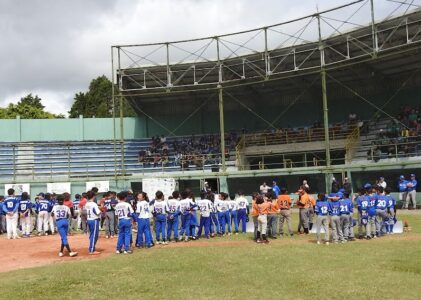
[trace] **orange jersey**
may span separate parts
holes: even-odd
[[[277,199],[280,209],[290,209],[291,205],[292,205],[292,201],[290,196],[285,194],[283,194],[278,196],[278,201]]]
[[[256,205],[255,200],[252,200],[252,207],[251,216],[253,217],[257,217],[259,214],[257,204]]]
[[[312,206],[309,206],[314,208],[316,204],[316,202],[314,198],[315,197],[309,196],[310,200],[310,205]]]
[[[310,196],[306,193],[302,194],[297,202],[297,206],[300,208],[309,208],[311,204]]]
[[[269,214],[275,214],[279,213],[280,207],[278,202],[276,201],[271,201],[273,202],[268,202],[270,205],[269,210]]]
[[[267,202],[264,202],[264,203],[256,205],[257,207],[257,208],[259,215],[267,215],[269,212],[270,207],[271,203]]]

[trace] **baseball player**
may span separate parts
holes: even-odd
[[[39,194],[38,195],[38,203],[36,209],[38,214],[37,225],[38,236],[44,235],[48,235],[49,212],[51,204],[49,200],[44,198],[46,196],[42,193],[41,193]]]
[[[351,239],[351,230],[353,230],[352,223],[352,218],[349,217],[352,216],[353,212],[353,207],[352,202],[349,198],[349,193],[345,192],[344,191],[343,198],[339,200],[340,222],[340,226],[343,233],[344,239],[342,240],[347,241]]]
[[[98,206],[95,202],[95,193],[92,191],[88,191],[86,196],[88,200],[84,207],[86,209],[87,217],[87,223],[89,231],[89,246],[88,250],[90,255],[97,255],[101,253],[95,250],[96,245],[99,235],[99,228],[100,218],[101,212]]]
[[[141,192],[136,195],[137,201],[136,207],[137,219],[137,224],[138,228],[137,232],[136,247],[140,248],[143,247],[148,247],[148,248],[152,247],[152,240],[150,224],[150,207],[148,201],[147,203],[147,198],[146,193]]]
[[[180,194],[178,191],[173,191],[171,199],[167,200],[168,206],[168,215],[167,224],[168,228],[167,231],[167,235],[168,241],[171,241],[171,234],[173,231],[174,237],[174,241],[178,243],[178,229],[180,210],[180,204],[179,200]]]
[[[48,208],[48,218],[49,232],[52,234],[56,233],[55,232],[55,221],[52,215],[51,214],[53,208],[56,203],[56,196],[53,192],[53,194],[46,193],[45,198],[47,200],[49,200],[50,204]]]
[[[6,232],[6,214],[3,210],[4,198],[5,197],[0,195],[0,234],[2,234]]]
[[[61,194],[57,198],[57,205],[54,206],[52,210],[52,215],[55,219],[57,226],[57,230],[60,236],[61,240],[61,245],[59,255],[59,257],[63,257],[64,253],[63,252],[65,247],[67,249],[70,257],[78,256],[76,255],[79,253],[71,251],[68,241],[67,237],[69,226],[69,218],[72,217],[72,212],[73,208],[70,209],[68,206],[64,205],[64,198]]]
[[[233,223],[234,226],[235,234],[238,234],[238,204],[236,200],[235,199],[235,195],[230,195],[230,200],[227,200],[230,213],[230,223],[231,227]]]
[[[267,234],[270,238],[277,239],[276,234],[277,236],[278,218],[278,214],[280,213],[280,209],[279,204],[276,198],[276,194],[272,191],[271,191],[266,194],[267,196],[267,200],[270,205],[269,211],[268,212],[267,221],[268,225]]]
[[[3,206],[3,210],[6,214],[7,236],[8,239],[15,239],[20,238],[17,233],[18,213],[18,200],[15,196],[15,190],[13,189],[8,189],[7,194],[8,192],[8,196],[4,201]]]
[[[259,195],[259,196],[256,197],[255,205],[254,203],[255,209],[259,214],[258,217],[258,223],[257,238],[256,242],[259,243],[265,243],[265,244],[269,243],[269,242],[266,235],[267,225],[267,217],[270,207],[270,203],[266,202],[263,197]]]
[[[22,231],[23,237],[30,237],[31,231],[32,233],[32,228],[31,211],[32,205],[27,192],[23,192],[21,196],[21,198],[19,202],[19,208],[20,222],[22,227]]]
[[[247,200],[244,196],[244,193],[241,189],[238,193],[239,196],[236,200],[238,208],[238,217],[237,215],[238,221],[238,226],[241,221],[241,227],[242,233],[246,233],[246,225],[248,217],[249,209],[249,204]]]
[[[153,205],[152,206],[152,212],[154,216],[155,222],[155,231],[157,244],[160,244],[167,245],[168,243],[166,239],[166,222],[168,209],[168,205],[166,201],[164,199],[164,195],[161,191],[157,191],[155,194],[155,201]],[[162,236],[162,241],[161,239]]]
[[[114,238],[115,234],[115,222],[116,216],[115,211],[115,207],[118,203],[115,197],[115,193],[109,191],[101,201],[100,206],[104,209],[105,213],[105,230],[106,238]]]
[[[399,198],[402,202],[402,209],[408,209],[408,203],[407,199],[408,191],[408,181],[406,181],[404,176],[402,175],[400,175],[398,184]]]
[[[338,243],[339,241],[343,243],[344,241],[343,233],[340,224],[340,209],[339,202],[337,197],[331,197],[329,203],[329,213],[331,221],[332,231],[332,238],[334,243]]]
[[[407,200],[407,206],[409,206],[410,201],[414,210],[415,209],[416,209],[417,204],[416,203],[416,194],[417,182],[415,174],[411,174],[410,177],[411,181],[410,179],[407,183],[407,197],[406,202]]]
[[[80,194],[76,194],[73,203],[73,210],[74,218],[72,218],[72,230],[76,231],[80,230],[81,226],[81,222],[80,211],[79,207],[81,195]]]
[[[389,234],[393,234],[393,228],[396,221],[396,202],[395,198],[391,195],[390,196],[391,190],[390,186],[389,188],[388,186],[385,190],[387,205],[388,220],[387,227],[387,233]]]
[[[215,206],[215,195],[211,193],[209,195],[210,199],[211,197],[210,201],[212,202],[212,205],[210,217],[211,218],[210,223],[210,236],[215,238],[216,234],[220,235],[220,227],[218,217],[218,212]]]
[[[315,208],[315,214],[317,215],[316,226],[316,230],[317,244],[321,244],[321,236],[320,234],[322,225],[325,232],[325,238],[324,240],[326,245],[329,245],[329,219],[330,209],[331,207],[328,202],[325,194],[323,193],[319,193]]]
[[[371,239],[371,228],[368,224],[368,215],[369,199],[367,195],[366,191],[363,187],[359,192],[359,196],[356,198],[359,217],[358,228],[358,234],[359,234],[358,238],[361,239],[363,238],[363,227],[365,230],[365,238],[367,239]]]
[[[230,215],[228,203],[229,202],[225,200],[229,197],[228,196],[227,194],[222,192],[219,196],[219,199],[215,200],[215,206],[218,212],[218,219],[220,227],[220,234],[225,235],[225,233],[226,225],[228,225],[228,235],[230,235],[231,228],[230,221]]]
[[[368,188],[367,192],[367,196],[369,201],[369,205],[367,210],[368,212],[368,225],[370,228],[371,235],[373,238],[377,238],[376,229],[376,216],[377,196],[376,189],[372,188]]]
[[[257,209],[256,200],[259,195],[257,192],[253,192],[252,195],[252,208],[251,215],[253,220],[254,230],[254,241],[256,241],[257,243],[258,235],[257,237],[258,227],[258,219],[259,213]]]
[[[210,237],[210,215],[212,207],[213,206],[211,201],[210,200],[212,196],[212,194],[208,194],[202,193],[202,199],[198,200],[197,204],[200,214],[200,223],[198,233],[198,237],[200,238],[202,234],[202,230],[204,227],[205,236],[208,240]]]
[[[298,191],[299,198],[296,204],[299,209],[299,220],[298,231],[301,235],[301,227],[305,228],[304,229],[304,233],[307,234],[309,233],[309,209],[311,205],[311,200],[305,189],[306,188],[301,187]]]
[[[184,235],[184,238],[185,242],[188,242],[190,234],[190,225],[191,217],[190,210],[197,205],[189,198],[189,193],[186,191],[184,191],[180,193],[181,198],[180,202],[181,222],[181,227],[179,235],[179,240],[181,241]]]
[[[287,222],[288,232],[290,236],[294,236],[293,235],[291,220],[291,211],[290,209],[292,204],[292,200],[290,196],[286,194],[288,193],[287,192],[286,188],[282,188],[278,197],[278,203],[280,208],[279,223],[279,232],[280,236],[283,236],[284,232],[283,228],[284,222]]]
[[[384,235],[386,231],[384,225],[389,222],[388,218],[389,216],[387,212],[387,202],[388,200],[385,194],[384,195],[383,187],[378,187],[377,189],[376,206],[376,235],[379,236]]]
[[[118,239],[117,243],[116,252],[118,254],[122,253],[122,248],[124,244],[124,254],[131,254],[132,252],[130,249],[131,234],[132,224],[131,219],[132,221],[132,216],[134,212],[132,207],[127,201],[127,192],[121,192],[117,195],[119,202],[115,207],[115,211],[118,218]]]

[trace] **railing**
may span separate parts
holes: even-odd
[[[244,147],[255,146],[262,146],[284,144],[300,143],[309,142],[324,141],[325,137],[323,128],[309,128],[307,129],[291,129],[281,130],[274,132],[266,133],[268,132],[258,132],[251,134],[244,134]],[[341,140],[345,139],[355,130],[355,125],[340,125],[329,128],[329,136],[330,140]]]
[[[345,152],[346,158],[346,162],[351,162],[354,157],[356,150],[360,140],[360,129],[357,125],[354,130],[349,134],[347,138],[345,147],[346,153]]]
[[[379,144],[363,147],[359,150],[366,153],[366,160],[371,161],[377,162],[381,160],[388,159],[399,159],[412,157],[417,156],[421,156],[421,136],[412,136],[414,137],[402,138],[397,138],[401,140],[395,142],[383,143]]]

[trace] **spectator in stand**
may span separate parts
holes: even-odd
[[[264,195],[272,188],[270,187],[265,183],[267,182],[263,182],[263,183],[260,187],[260,192],[263,196]]]
[[[350,182],[348,177],[345,177],[344,179],[343,186],[344,192],[350,195],[351,193],[352,195],[352,184]]]
[[[378,182],[377,184],[378,186],[383,188],[385,190],[387,186],[387,184],[385,180],[384,181],[384,177],[380,177]]]
[[[337,193],[339,190],[339,186],[338,182],[337,182],[335,177],[332,177],[331,189],[331,193]]]
[[[272,190],[275,194],[276,198],[278,197],[280,190],[279,186],[278,186],[276,181],[274,180],[272,184]]]

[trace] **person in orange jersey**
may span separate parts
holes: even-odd
[[[280,194],[277,199],[280,210],[279,219],[279,233],[282,237],[284,233],[283,229],[284,225],[284,222],[288,223],[287,224],[289,236],[293,236],[291,217],[291,211],[290,209],[292,204],[292,200],[290,196],[286,194],[288,193],[287,192],[286,188],[282,188],[280,192]]]
[[[257,208],[256,202],[256,198],[259,194],[257,192],[253,192],[252,195],[252,206],[251,215],[253,220],[254,228],[254,241],[257,241],[258,221],[258,218],[259,214]]]
[[[297,201],[297,206],[299,209],[299,218],[300,222],[298,226],[298,231],[301,235],[301,227],[303,227],[305,235],[309,233],[309,209],[311,205],[311,202],[310,197],[307,193],[305,189],[301,187],[298,191],[297,194],[298,192],[299,197]]]
[[[255,204],[255,208],[259,214],[257,218],[258,222],[257,238],[256,242],[259,243],[270,243],[267,239],[266,233],[267,227],[267,216],[269,212],[270,207],[270,203],[266,201],[263,197],[259,195],[256,198]]]

